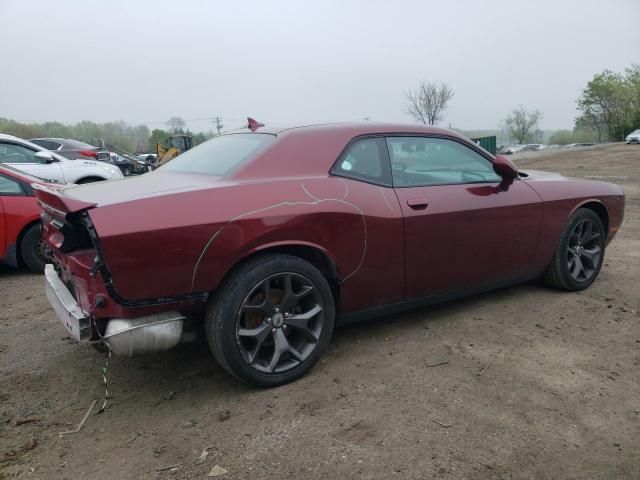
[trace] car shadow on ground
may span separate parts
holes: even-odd
[[[203,336],[193,343],[182,344],[166,352],[144,357],[129,358],[111,357],[107,375],[114,398],[111,405],[125,404],[132,400],[155,404],[174,397],[188,398],[190,402],[206,401],[212,397],[232,397],[238,400],[261,390],[244,384],[227,373],[214,359],[205,340]],[[313,382],[320,369],[334,377],[340,375],[340,368],[344,361],[356,362],[359,357],[365,357],[370,349],[378,349],[391,336],[412,336],[427,329],[435,329],[449,322],[456,321],[468,311],[471,316],[479,304],[512,302],[516,296],[529,294],[542,289],[551,291],[535,283],[528,283],[445,303],[370,320],[336,329],[328,351],[322,358],[322,367],[317,366],[308,373],[303,381]],[[91,383],[91,376],[97,393],[103,392],[102,373],[105,357],[87,345],[71,345],[72,349],[55,360],[65,364],[74,362],[84,371],[85,381]]]
[[[42,275],[29,270],[25,267],[21,266],[17,268],[12,267],[4,264],[0,264],[0,282],[4,279],[17,277],[24,276],[31,276]]]

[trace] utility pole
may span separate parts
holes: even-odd
[[[215,122],[218,136],[220,135],[222,130],[224,126],[222,123],[222,120],[220,116],[216,116],[215,118]]]

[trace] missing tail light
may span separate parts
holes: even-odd
[[[85,218],[87,214],[83,212],[75,215],[67,215],[64,222],[56,219],[51,222],[52,226],[59,230],[63,237],[63,241],[59,249],[62,253],[67,253],[78,250],[89,248],[93,248],[93,244],[87,228]]]

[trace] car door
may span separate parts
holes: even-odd
[[[6,141],[0,141],[0,163],[4,163],[29,174],[47,180],[53,180],[60,183],[65,183],[65,178],[62,169],[58,161],[48,163],[33,156],[39,151],[14,142]]]
[[[23,213],[24,207],[21,201],[25,198],[25,193],[19,182],[12,178],[0,173],[0,258],[5,258],[8,252],[7,251],[10,245],[15,243],[17,234],[22,225],[18,225],[15,221],[16,212]]]
[[[342,271],[343,278],[340,311],[346,313],[378,307],[404,301],[404,250],[402,229],[403,217],[395,194],[393,190],[386,143],[384,137],[369,136],[356,138],[350,143],[332,168],[331,174],[340,178],[336,183],[335,201],[348,206],[362,216],[362,231],[354,227],[348,235],[363,235],[353,242],[349,254],[357,268],[350,271]],[[336,238],[344,237],[348,233],[337,229],[330,234]]]
[[[536,251],[541,221],[542,205],[540,198],[526,183],[517,179],[505,190],[500,187],[502,179],[493,171],[491,159],[464,142],[454,138],[415,136],[396,136],[387,138],[392,170],[393,184],[404,215],[406,295],[409,300],[441,293],[464,290],[518,278],[530,272]]]

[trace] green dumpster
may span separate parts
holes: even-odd
[[[497,137],[495,136],[489,136],[485,137],[471,138],[471,140],[495,156],[497,147],[496,143]]]

